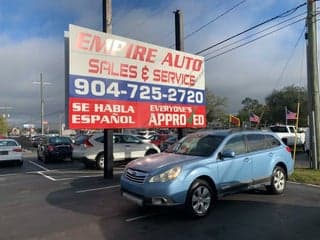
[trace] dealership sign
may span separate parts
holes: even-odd
[[[203,57],[198,56],[122,37],[72,25],[69,25],[69,53],[68,116],[69,127],[74,129],[129,128],[169,128],[192,127],[198,128],[205,127],[206,121],[205,96],[204,63]]]

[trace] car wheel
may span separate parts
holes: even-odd
[[[21,160],[17,161],[17,166],[21,167],[23,165],[23,161],[19,161]]]
[[[104,153],[100,154],[97,156],[96,163],[96,168],[99,170],[104,169],[104,154],[102,154]]]
[[[193,217],[202,217],[208,214],[212,205],[216,198],[215,197],[212,189],[209,184],[205,181],[200,179],[196,179],[193,183],[189,189],[186,201],[186,208],[188,213]]]
[[[286,174],[283,168],[279,166],[276,166],[273,171],[272,177],[271,180],[271,186],[270,184],[267,188],[269,191],[270,192],[274,194],[281,194],[284,192],[286,185]]]
[[[49,156],[45,155],[44,156],[43,160],[42,158],[43,162],[44,163],[48,163],[50,159],[49,160]]]
[[[147,151],[145,155],[147,156],[148,155],[159,153],[154,149],[151,149]]]

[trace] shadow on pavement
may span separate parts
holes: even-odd
[[[266,239],[318,239],[320,232],[320,204],[312,206],[302,204],[303,200],[298,200],[304,196],[297,196],[295,192],[297,187],[292,185],[284,195],[269,195],[264,191],[258,191],[233,195],[220,200],[208,216],[200,219],[189,219],[181,209],[163,208],[140,208],[134,204],[122,198],[118,187],[111,188],[105,191],[101,191],[82,193],[76,193],[80,190],[119,185],[119,176],[115,176],[114,179],[105,179],[101,177],[86,179],[78,179],[72,182],[69,188],[50,193],[47,197],[47,202],[56,207],[69,210],[73,212],[80,213],[85,221],[80,223],[76,232],[84,234],[81,239],[86,239],[93,236],[103,235],[102,239],[162,239],[247,239],[261,240]],[[99,225],[98,230],[91,225]]]

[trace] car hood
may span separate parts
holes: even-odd
[[[155,154],[140,158],[128,163],[127,167],[130,168],[141,171],[146,172],[151,172],[155,170],[170,166],[176,165],[196,160],[202,159],[204,157],[199,156],[185,155],[170,153],[158,153],[160,154]]]

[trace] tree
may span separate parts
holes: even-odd
[[[250,112],[252,112],[258,116],[261,117],[263,114],[264,116],[265,107],[262,103],[261,105],[258,100],[249,98],[250,97],[247,97],[243,100],[242,100],[241,104],[244,105],[242,109],[238,112],[240,113],[238,114],[242,122],[246,122],[245,121],[249,122],[249,116]],[[261,118],[261,122],[264,122],[263,119],[264,118]]]
[[[286,122],[285,115],[285,106],[289,110],[293,112],[297,112],[297,105],[299,101],[300,103],[299,126],[307,126],[307,118],[308,114],[307,101],[307,92],[305,88],[292,85],[284,88],[280,90],[274,90],[270,95],[266,97],[266,105],[267,111],[266,109],[265,117],[268,121],[268,123],[272,124],[276,123],[280,123],[284,124]]]
[[[0,118],[0,135],[5,135],[6,137],[8,130],[8,126],[5,118],[1,117]]]
[[[227,115],[225,110],[227,106],[227,98],[214,95],[210,90],[206,90],[206,115],[207,121],[208,123],[217,122],[224,122],[226,118],[226,114]]]

